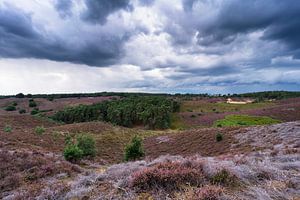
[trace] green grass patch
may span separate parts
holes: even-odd
[[[215,121],[214,126],[217,127],[239,126],[243,126],[262,125],[267,125],[272,124],[279,123],[282,121],[274,119],[264,116],[258,116],[240,115],[228,115],[223,119]]]
[[[241,104],[229,104],[224,102],[214,103],[205,102],[197,101],[184,101],[181,106],[180,112],[193,112],[212,113],[232,112],[233,112],[245,110],[249,110],[259,108],[266,108],[275,105],[275,103],[271,102],[261,102],[257,103]]]

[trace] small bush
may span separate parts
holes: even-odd
[[[6,125],[3,130],[5,131],[3,132],[8,132],[6,133],[12,132],[12,127],[8,125]]]
[[[77,138],[77,145],[83,152],[83,156],[89,156],[94,157],[96,153],[95,142],[94,138],[88,135],[79,135]]]
[[[219,142],[223,140],[223,134],[219,133],[217,133],[216,136],[216,141]]]
[[[39,113],[39,109],[37,108],[35,108],[31,111],[31,115],[35,115]]]
[[[64,150],[64,154],[63,152],[64,158],[68,161],[73,162],[77,162],[79,160],[83,157],[83,151],[75,144],[70,144],[66,146]]]
[[[22,109],[18,111],[20,112],[18,113],[22,114],[26,113],[26,110],[24,109]]]
[[[13,102],[12,104],[13,106],[17,106],[19,104],[17,102]]]
[[[196,115],[192,115],[189,117],[193,118],[196,118]]]
[[[215,185],[232,186],[238,185],[237,184],[237,177],[229,172],[228,170],[224,169],[222,169],[222,170],[218,172],[214,175],[211,178],[211,183]]]
[[[45,128],[42,126],[37,126],[35,129],[35,133],[38,135],[42,135],[45,131]]]
[[[136,136],[132,138],[131,143],[126,146],[125,149],[125,161],[134,160],[138,159],[144,156],[144,152],[142,144],[142,139],[140,137]]]
[[[132,177],[131,186],[139,190],[144,191],[155,189],[163,189],[167,191],[175,190],[179,188],[184,185],[190,185],[197,186],[202,184],[205,178],[203,174],[202,167],[199,163],[185,162],[186,163],[174,162],[163,162],[165,163],[160,163],[156,165],[142,170],[134,173]]]
[[[32,99],[30,99],[29,102],[29,107],[36,107],[37,105],[37,103]]]
[[[8,111],[15,111],[16,109],[16,107],[12,105],[10,105],[6,107],[5,110]]]

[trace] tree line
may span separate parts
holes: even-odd
[[[169,128],[171,124],[171,113],[179,111],[180,107],[180,103],[169,98],[162,97],[156,96],[138,96],[132,97],[125,98],[118,100],[106,101],[99,103],[91,105],[81,105],[73,107],[68,107],[61,111],[59,111],[52,117],[54,120],[61,121],[65,123],[72,123],[93,121],[97,120],[109,122],[118,125],[128,127],[132,127],[135,125],[143,125],[149,129],[160,129]]]

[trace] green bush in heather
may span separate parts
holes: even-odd
[[[125,161],[134,160],[136,160],[144,156],[145,155],[144,150],[142,144],[142,139],[140,137],[136,136],[134,136],[131,141],[125,148]]]

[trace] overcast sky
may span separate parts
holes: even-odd
[[[109,91],[130,91],[152,92],[234,93],[270,90],[300,90],[300,0],[41,0],[0,0],[0,94],[33,93],[92,92]]]

